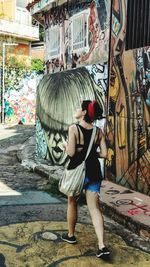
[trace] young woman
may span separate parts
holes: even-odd
[[[99,203],[99,195],[102,177],[101,172],[100,164],[98,159],[99,157],[106,158],[107,154],[107,150],[104,136],[101,130],[98,127],[97,129],[93,145],[90,153],[86,161],[86,176],[84,181],[84,185],[83,190],[85,188],[87,205],[90,213],[95,231],[97,236],[98,242],[98,251],[96,255],[97,257],[102,258],[109,256],[110,252],[104,245],[104,234],[103,217],[100,210]],[[102,118],[102,110],[99,105],[98,102],[94,101],[87,100],[83,101],[81,107],[76,109],[75,118],[78,120],[79,124],[74,124],[69,127],[68,143],[64,143],[64,147],[66,151],[70,158],[68,169],[72,169],[79,165],[83,161],[85,157],[90,140],[93,128],[93,122],[98,119]],[[67,222],[68,220],[68,234],[63,234],[62,239],[68,243],[73,244],[77,242],[75,236],[75,227],[77,220],[77,197],[68,197]]]

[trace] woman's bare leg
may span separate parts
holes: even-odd
[[[87,204],[91,217],[92,221],[95,231],[96,234],[98,239],[98,243],[99,249],[102,249],[104,246],[104,223],[102,214],[100,210],[99,202],[99,198],[98,193],[94,192],[91,192],[87,190],[86,192],[86,196]]]
[[[74,236],[76,221],[77,223],[77,202],[75,197],[68,197],[68,203],[67,214],[68,230],[68,235],[69,237]]]

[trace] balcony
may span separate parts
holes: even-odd
[[[16,10],[16,17],[14,21],[4,19],[0,19],[0,34],[6,35],[10,35],[18,38],[22,38],[27,40],[30,41],[35,41],[39,40],[39,27],[38,25],[34,26],[31,23],[31,16],[29,12],[26,9],[17,7]]]
[[[33,1],[33,5],[32,3],[28,5],[31,13],[31,15],[33,15],[39,12],[48,10],[53,7],[56,7],[57,5],[61,5],[66,2],[68,1],[66,0],[58,0],[60,1],[54,0],[39,0],[37,3]]]
[[[18,22],[9,21],[5,20],[0,20],[0,34],[9,35],[16,37],[25,39],[30,41],[39,40],[39,27],[37,26],[31,26],[23,24],[21,24]]]

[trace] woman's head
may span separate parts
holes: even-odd
[[[88,123],[90,123],[98,119],[101,119],[102,117],[103,111],[99,104],[95,99],[94,101],[88,100],[84,100],[81,105],[81,108],[77,109],[76,114],[76,119],[80,119],[82,116],[84,120]]]

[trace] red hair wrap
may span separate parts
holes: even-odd
[[[95,114],[94,113],[94,103],[97,101],[93,100],[95,101],[90,102],[88,106],[88,115],[91,121],[94,121]]]

